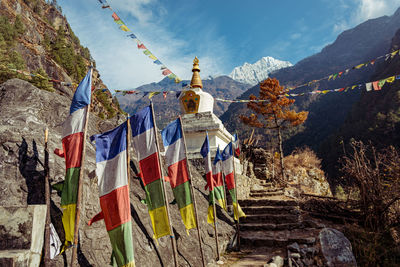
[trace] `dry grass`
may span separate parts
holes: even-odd
[[[313,151],[308,147],[304,147],[300,149],[299,148],[295,149],[291,154],[291,155],[285,157],[284,160],[285,168],[288,170],[294,170],[298,168],[314,169],[312,168],[320,169],[321,167],[321,161],[316,155],[314,151]]]

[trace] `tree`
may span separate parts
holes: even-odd
[[[52,85],[49,81],[49,78],[46,72],[41,68],[39,68],[34,72],[35,76],[32,77],[31,83],[37,87],[37,88],[51,92],[53,92],[55,91]]]
[[[293,99],[289,99],[285,96],[286,92],[283,86],[280,86],[278,80],[269,78],[260,83],[260,87],[259,98],[254,95],[249,96],[251,101],[246,106],[257,114],[253,113],[249,116],[240,115],[241,121],[250,126],[270,130],[276,130],[278,136],[280,164],[281,170],[281,182],[284,182],[284,168],[283,157],[282,138],[281,131],[288,128],[300,125],[307,119],[308,112],[304,111],[298,112],[289,108],[296,101]]]

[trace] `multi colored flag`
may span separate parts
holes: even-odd
[[[152,110],[150,106],[148,106],[140,111],[130,118],[132,133],[132,139],[133,145],[137,153],[141,177],[145,188],[146,196],[146,201],[154,232],[154,238],[157,239],[163,236],[170,235],[170,230],[169,223],[163,191],[163,184],[159,161],[159,155],[156,144],[156,138]]]
[[[92,72],[90,69],[87,74],[80,83],[75,92],[70,108],[70,113],[63,125],[62,140],[63,152],[59,155],[63,155],[65,159],[66,169],[66,173],[61,195],[61,207],[63,210],[62,220],[65,233],[65,247],[66,247],[73,243],[74,235],[75,220],[77,197],[80,171],[82,160],[82,155],[84,135],[84,130],[88,109],[91,99],[91,94]]]
[[[134,256],[132,234],[132,229],[127,168],[127,121],[121,125],[110,131],[100,134],[91,137],[91,141],[95,141],[96,145],[96,174],[98,178],[98,182],[100,199],[100,204],[102,211],[95,219],[90,221],[90,224],[97,220],[104,219],[106,228],[109,236],[112,247],[112,260],[117,266],[134,267]]]
[[[244,217],[245,215],[238,203],[238,201],[236,197],[236,187],[234,173],[234,164],[233,145],[231,141],[225,148],[223,151],[222,156],[222,166],[225,177],[225,182],[228,190],[231,196],[234,212],[234,217],[237,221],[240,217]]]
[[[238,136],[236,132],[233,136],[233,144],[234,148],[233,148],[235,152],[235,156],[238,157],[240,156],[240,146]]]
[[[197,227],[196,222],[190,183],[189,179],[187,161],[185,153],[184,143],[180,118],[167,125],[162,131],[161,134],[165,150],[165,161],[168,168],[168,173],[169,181],[183,221],[187,230]]]
[[[213,208],[215,200],[216,200],[222,208],[226,209],[225,198],[224,198],[222,174],[220,164],[221,166],[221,160],[222,158],[219,152],[219,147],[215,157],[216,161],[213,162],[218,166],[215,168],[215,172],[213,176],[213,168],[211,164],[211,159],[209,141],[208,134],[207,132],[205,140],[201,148],[200,152],[203,157],[205,165],[206,176],[207,184],[206,188],[208,188],[210,193],[209,194],[209,204],[207,216],[207,222],[213,225],[214,221],[214,213]]]

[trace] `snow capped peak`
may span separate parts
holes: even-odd
[[[268,75],[272,72],[279,69],[288,67],[293,66],[290,62],[278,60],[272,57],[266,56],[268,57],[263,57],[259,60],[253,64],[250,64],[246,62],[241,66],[237,67],[236,66],[233,70],[229,75],[232,79],[240,82],[245,83],[252,85],[255,85],[269,77]]]

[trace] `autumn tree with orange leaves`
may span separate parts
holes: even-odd
[[[281,173],[281,182],[284,182],[284,170],[283,155],[281,131],[289,127],[297,126],[305,122],[309,113],[305,111],[297,112],[289,108],[295,101],[294,99],[290,99],[285,96],[286,92],[283,86],[280,86],[279,81],[274,78],[269,78],[260,83],[260,87],[259,98],[252,94],[249,99],[254,101],[247,103],[247,107],[257,114],[252,113],[249,117],[240,114],[240,119],[246,124],[253,127],[276,130],[278,136]]]

